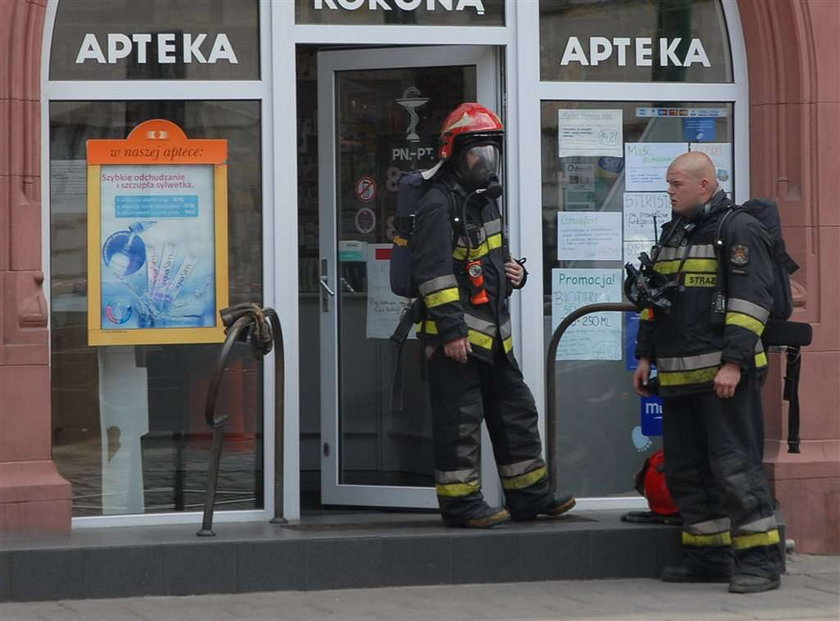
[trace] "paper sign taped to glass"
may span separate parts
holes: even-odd
[[[202,343],[221,342],[225,335],[217,312],[228,305],[227,176],[227,140],[218,139],[189,140],[180,127],[169,121],[157,119],[139,124],[125,140],[87,140],[88,190],[88,340],[90,345],[117,345]]]

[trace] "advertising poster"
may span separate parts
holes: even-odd
[[[227,269],[226,140],[188,140],[179,127],[165,120],[152,120],[137,126],[126,140],[88,140],[88,301],[89,343],[95,345],[220,342],[224,337],[217,311],[227,305]]]
[[[368,286],[366,320],[366,338],[377,339],[388,339],[394,332],[399,322],[401,313],[408,300],[394,294],[390,287],[390,261],[392,244],[367,244],[367,280]]]
[[[598,157],[603,156],[622,157],[623,133],[623,116],[621,108],[616,110],[558,110],[558,145],[560,158],[576,156]]]
[[[682,142],[675,143],[630,143],[625,145],[625,192],[667,192],[666,172],[672,160],[678,156],[688,151],[688,143]]]
[[[733,191],[732,143],[710,143],[699,143],[691,144],[691,150],[706,153],[712,161],[715,167],[717,180],[720,186],[725,192],[731,196]]]
[[[716,139],[716,126],[717,122],[715,118],[707,118],[702,117],[698,118],[683,118],[683,139],[688,142],[714,142]]]
[[[662,436],[662,399],[654,394],[648,397],[640,397],[641,432],[646,436]]]
[[[617,261],[622,259],[622,240],[621,236],[622,214],[615,212],[594,212],[572,211],[570,212],[558,212],[558,260],[598,260]]]
[[[552,321],[552,332],[566,316],[579,308],[590,304],[621,301],[622,295],[621,291],[623,272],[619,269],[552,269],[551,279]],[[622,338],[622,314],[614,312],[591,313],[581,318],[570,326],[561,339],[557,351],[557,360],[621,360],[623,355]]]

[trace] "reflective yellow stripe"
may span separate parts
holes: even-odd
[[[435,292],[425,296],[424,300],[427,308],[432,308],[444,304],[457,301],[460,299],[459,291],[457,287]]]
[[[740,536],[734,536],[732,544],[734,549],[744,549],[763,546],[770,546],[780,543],[780,536],[777,528],[767,532]]]
[[[687,287],[715,287],[717,280],[717,276],[713,274],[686,274],[684,280],[684,285]]]
[[[480,481],[471,481],[473,482],[462,483],[440,484],[435,485],[437,496],[452,497],[460,497],[467,496],[480,490]]]
[[[438,332],[436,324],[433,320],[429,320],[415,324],[415,328],[417,332],[423,332],[427,334],[437,334]]]
[[[471,344],[490,350],[493,344],[493,337],[484,334],[474,330],[469,330],[468,335],[468,339]]]
[[[501,480],[503,489],[512,490],[524,489],[543,479],[547,475],[546,467],[543,466],[525,474],[509,478],[502,478]]]
[[[682,544],[685,545],[698,547],[721,546],[728,546],[732,544],[732,538],[730,532],[723,532],[714,534],[704,535],[693,534],[685,531],[682,531]]]
[[[759,336],[764,332],[764,324],[760,321],[748,315],[742,313],[729,311],[726,314],[725,324],[737,326],[744,328],[754,333]]]
[[[653,319],[653,313],[651,309],[647,308],[645,308],[640,312],[639,316],[641,321],[652,321]]]
[[[717,272],[718,261],[714,259],[687,259],[682,266],[683,272],[713,273]],[[682,260],[675,260],[671,261],[665,261],[656,263],[654,267],[655,271],[664,274],[673,274],[678,272],[682,264]]]
[[[502,238],[501,234],[494,234],[476,248],[468,251],[468,249],[464,247],[456,247],[453,251],[453,257],[459,260],[463,260],[467,258],[474,259],[481,257],[487,254],[492,250],[501,247],[502,243]]]
[[[403,247],[408,245],[408,240],[398,236],[394,236],[393,241],[395,245]]]
[[[512,336],[507,338],[503,340],[503,344],[504,352],[508,354],[511,350],[513,346],[512,341]]]
[[[660,384],[663,386],[679,386],[683,385],[705,383],[713,381],[718,370],[717,366],[708,368],[689,371],[675,372],[659,372]]]
[[[756,368],[760,368],[768,365],[766,354],[763,352],[760,353],[755,355],[755,364]]]

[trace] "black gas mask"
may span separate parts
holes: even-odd
[[[672,304],[671,300],[674,290],[679,287],[679,283],[654,270],[654,261],[644,252],[639,255],[640,267],[636,268],[633,264],[628,262],[625,266],[626,276],[624,283],[624,293],[628,300],[635,305],[639,312],[646,308],[660,311],[666,314],[670,312]]]
[[[486,142],[466,145],[457,154],[454,168],[459,181],[466,191],[483,190],[486,195],[492,198],[498,198],[503,193],[499,180],[501,154],[498,144]]]

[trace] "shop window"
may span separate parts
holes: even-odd
[[[259,54],[259,0],[107,0],[61,0],[58,4],[54,28],[50,61],[50,80],[258,80],[260,75]]]
[[[623,263],[636,261],[640,252],[649,252],[657,235],[656,229],[671,219],[665,176],[668,163],[679,154],[693,149],[708,153],[715,165],[719,185],[730,194],[734,185],[732,103],[576,102],[543,101],[541,105],[544,331],[546,346],[560,320],[581,306],[602,302],[622,302]],[[634,495],[632,474],[638,470],[645,456],[661,444],[656,427],[657,403],[642,403],[631,387],[637,314],[612,312],[589,315],[577,321],[560,340],[555,368],[559,487],[574,490],[580,497]]]
[[[540,73],[542,81],[657,82],[732,83],[732,63],[726,24],[720,0],[627,0],[612,2],[600,0],[539,0],[540,20]]]
[[[50,103],[50,266],[53,457],[62,475],[73,484],[73,516],[128,514],[202,510],[212,434],[204,421],[204,408],[209,379],[219,350],[218,345],[153,345],[89,347],[87,330],[87,217],[86,140],[103,138],[124,139],[137,124],[150,119],[167,119],[179,125],[190,138],[219,138],[228,140],[228,218],[230,303],[262,302],[262,228],[260,103],[256,101],[71,101]],[[222,460],[218,502],[223,509],[255,509],[263,507],[262,365],[243,344],[228,366],[218,403],[219,411],[230,414]]]

